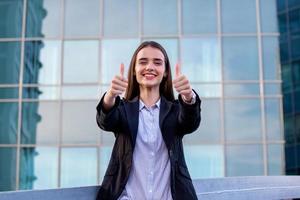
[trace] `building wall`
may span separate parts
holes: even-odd
[[[278,175],[284,173],[283,129],[280,68],[276,11],[276,0],[270,0],[136,0],[124,1],[118,0],[0,0],[0,162],[0,178],[0,190],[37,189],[100,184],[107,166],[114,139],[113,134],[100,131],[95,122],[96,106],[101,96],[109,86],[111,78],[119,72],[119,66],[122,61],[127,69],[133,52],[140,42],[146,40],[154,40],[159,42],[166,48],[173,67],[178,60],[182,65],[182,72],[187,76],[202,99],[202,124],[196,132],[184,138],[186,161],[193,179],[214,177],[254,175]]]

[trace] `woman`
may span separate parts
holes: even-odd
[[[195,131],[198,127],[200,123],[200,106],[201,102],[197,94],[192,90],[188,80],[180,71],[180,66],[176,64],[176,77],[172,82],[170,63],[166,52],[160,44],[152,41],[146,41],[141,44],[134,53],[129,67],[128,80],[124,77],[124,66],[122,63],[120,69],[120,74],[114,77],[108,90],[103,96],[97,107],[97,122],[100,128],[104,130],[113,132],[116,138],[108,168],[98,194],[97,199],[117,199],[121,200],[130,199],[134,200],[153,199],[174,199],[190,200],[197,199],[195,191],[184,158],[182,142],[182,137],[186,134]],[[173,86],[179,94],[178,100],[174,100],[173,90]],[[120,95],[125,91],[125,98],[121,100]]]

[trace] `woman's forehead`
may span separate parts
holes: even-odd
[[[137,60],[142,58],[155,59],[160,59],[164,60],[164,55],[160,49],[148,46],[149,47],[146,47],[140,50],[137,55]]]

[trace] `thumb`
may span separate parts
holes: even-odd
[[[181,75],[181,67],[179,63],[177,61],[175,68],[175,76],[177,77]]]
[[[120,74],[123,79],[124,77],[124,65],[125,64],[121,63],[120,68]]]

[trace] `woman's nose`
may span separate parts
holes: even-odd
[[[153,64],[151,63],[150,63],[146,65],[146,70],[153,70],[154,68]]]

